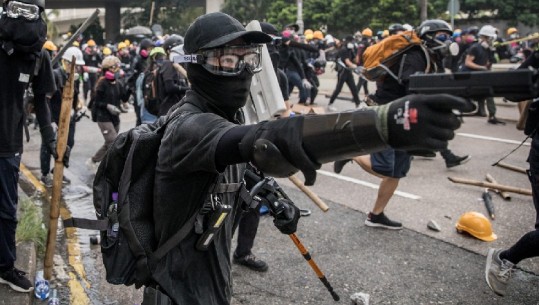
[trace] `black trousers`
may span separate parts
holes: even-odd
[[[352,94],[354,103],[359,107],[360,101],[359,97],[358,92],[353,75],[351,71],[343,68],[338,74],[338,80],[337,85],[329,101],[329,105],[333,104],[335,100],[338,96],[342,89],[345,83],[346,83],[350,90]]]
[[[234,255],[237,257],[242,257],[246,255],[251,254],[251,250],[253,246],[257,231],[260,219],[259,209],[257,208],[253,209],[243,212],[240,220],[238,229],[237,246]]]
[[[21,159],[20,155],[12,157],[0,157],[0,271],[5,271],[13,268],[16,257],[16,249],[15,236],[17,224],[17,219],[16,215],[18,200],[18,191],[19,169]]]

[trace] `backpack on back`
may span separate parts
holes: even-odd
[[[420,37],[413,31],[405,31],[405,32],[387,37],[380,42],[366,48],[363,53],[362,60],[363,66],[362,73],[365,78],[371,81],[377,81],[383,79],[387,74],[399,80],[399,75],[396,75],[389,69],[394,65],[402,61],[402,55],[408,50],[414,47],[419,47],[424,51],[427,59],[427,72],[430,68],[430,58],[428,52],[422,44]]]
[[[194,213],[186,223],[164,244],[157,248],[158,243],[155,237],[155,225],[153,219],[154,192],[153,187],[159,148],[166,127],[169,122],[187,112],[195,107],[187,103],[175,109],[169,116],[163,117],[154,124],[143,124],[119,135],[109,149],[105,158],[100,164],[94,180],[93,189],[93,199],[97,220],[74,218],[64,220],[64,227],[75,227],[100,231],[102,257],[106,272],[106,279],[109,283],[119,285],[134,285],[138,288],[152,283],[151,275],[156,263],[183,240],[193,228],[198,213]]]
[[[144,104],[145,109],[152,115],[158,115],[161,102],[159,95],[157,81],[158,83],[159,72],[159,68],[154,68],[156,69],[146,71],[144,74],[143,84],[142,85],[142,89]]]

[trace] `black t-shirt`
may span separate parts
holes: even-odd
[[[408,94],[408,84],[410,76],[418,72],[424,73],[427,66],[426,58],[424,52],[418,48],[413,48],[405,53],[404,61],[402,65],[402,71],[400,76],[401,82],[400,84],[396,79],[389,75],[386,76],[383,81],[379,82],[377,90],[375,94],[375,101],[379,104],[386,104],[396,99],[404,96]],[[395,75],[399,75],[400,61],[396,64],[389,68]]]
[[[466,54],[474,57],[473,62],[476,64],[483,66],[487,66],[491,57],[491,53],[489,49],[484,49],[478,41],[471,46]],[[463,66],[463,71],[471,71],[470,67]]]
[[[23,100],[24,92],[27,87],[34,70],[35,56],[24,54],[20,54],[16,52],[10,56],[0,49],[0,83],[0,157],[10,157],[23,152],[23,139],[24,117]],[[41,55],[41,66],[37,75],[33,77],[32,84],[34,95],[47,94],[56,91],[55,87],[53,74],[49,55],[46,51],[42,50]]]
[[[185,222],[198,210],[206,199],[209,186],[214,183],[219,171],[216,161],[217,145],[223,135],[237,125],[211,112],[203,106],[202,97],[193,91],[188,91],[183,101],[198,105],[204,113],[190,113],[180,116],[168,125],[161,143],[156,170],[154,197],[154,219],[158,243],[161,245],[180,229]],[[232,211],[210,245],[208,251],[199,251],[194,247],[200,236],[192,230],[182,242],[174,248],[158,263],[154,278],[163,290],[178,304],[201,305],[225,305],[230,303],[232,280],[230,270],[231,239],[240,215],[240,210],[233,192],[222,196],[222,203],[232,205]],[[227,166],[224,172],[225,183],[236,183],[242,180],[245,164]]]

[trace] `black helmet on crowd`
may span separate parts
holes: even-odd
[[[416,30],[418,35],[421,39],[425,39],[432,38],[434,33],[442,31],[446,32],[450,35],[453,35],[453,31],[450,25],[446,22],[442,20],[436,19],[432,19],[434,20],[424,20]]]
[[[139,46],[142,51],[142,49],[146,50],[153,46],[154,45],[152,41],[153,40],[147,39],[149,38],[145,38],[140,41]]]
[[[179,45],[181,45],[184,43],[184,39],[182,36],[175,34],[173,34],[167,38],[164,42],[162,47],[166,52],[170,52],[170,50]]]
[[[271,42],[272,38],[268,35],[259,31],[247,31],[243,25],[239,21],[224,13],[220,12],[214,12],[198,17],[189,27],[186,32],[185,37],[184,49],[187,54],[192,54],[201,49],[208,49],[222,46],[240,37],[248,44],[259,44]]]
[[[393,35],[400,31],[404,31],[406,30],[402,24],[398,23],[393,23],[395,24],[392,24],[388,27],[389,35]]]
[[[274,25],[266,22],[260,22],[261,29],[264,33],[275,36],[280,36],[280,34],[278,30],[276,29]]]

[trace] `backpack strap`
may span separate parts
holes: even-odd
[[[79,218],[71,218],[67,219],[63,219],[63,225],[65,228],[70,227],[78,227],[76,228],[95,230],[103,231],[107,230],[108,226],[108,218],[102,219],[103,220],[98,220]]]

